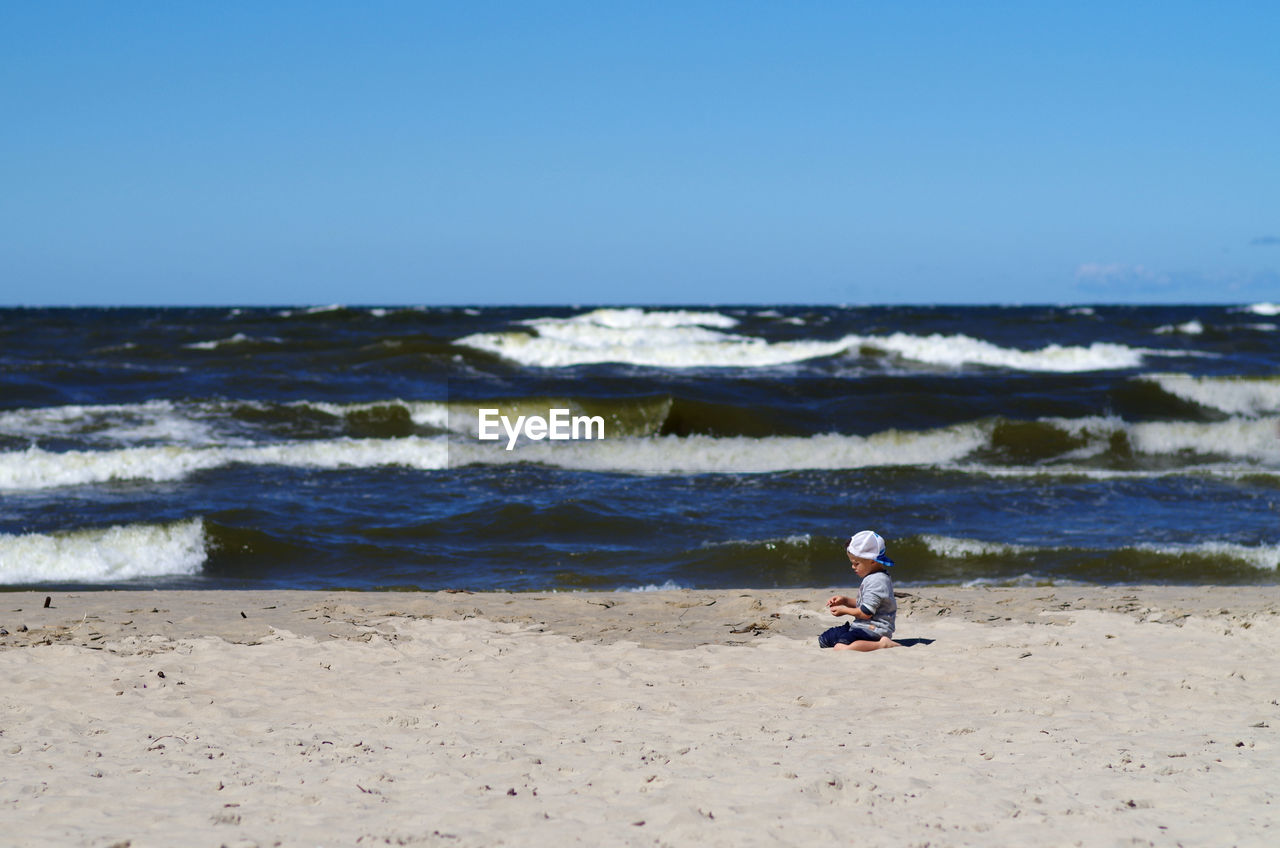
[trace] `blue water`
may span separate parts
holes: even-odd
[[[1214,307],[726,307],[625,309],[549,308],[104,309],[0,310],[0,586],[45,587],[597,589],[825,586],[848,580],[842,541],[855,530],[873,527],[888,538],[898,583],[1275,583],[1280,557],[1280,310],[1273,303]],[[483,441],[477,437],[480,408],[547,418],[553,408],[602,422],[604,439]]]

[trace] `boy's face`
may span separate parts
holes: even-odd
[[[879,563],[872,560],[857,557],[845,551],[853,569],[860,579],[882,569]]]

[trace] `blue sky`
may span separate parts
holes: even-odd
[[[51,2],[0,5],[0,304],[364,304],[1256,302],[1280,297],[1280,7],[1273,3],[777,3]]]

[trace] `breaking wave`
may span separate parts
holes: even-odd
[[[0,584],[13,585],[43,582],[112,583],[139,578],[190,575],[199,573],[207,557],[204,521],[197,518],[166,524],[138,524],[46,534],[0,535]]]
[[[1280,421],[1275,418],[1232,418],[1216,422],[1127,422],[1115,418],[1045,419],[1034,421],[991,419],[917,431],[888,430],[868,435],[761,436],[655,435],[663,405],[655,405],[649,425],[636,427],[640,434],[562,441],[518,441],[510,451],[505,439],[482,442],[462,434],[389,438],[334,438],[216,446],[166,445],[97,450],[52,451],[36,446],[0,454],[0,490],[30,490],[131,480],[172,481],[203,471],[237,464],[332,469],[398,466],[428,471],[471,465],[530,463],[569,470],[659,475],[721,473],[738,474],[912,466],[997,475],[1159,476],[1174,473],[1205,473],[1237,476],[1280,473]]]
[[[520,322],[530,330],[475,334],[457,340],[454,344],[487,352],[524,365],[551,368],[606,363],[618,363],[661,368],[743,368],[776,366],[839,354],[849,349],[845,342],[768,342],[763,339],[722,332],[738,324],[736,319],[713,312],[645,312],[641,310],[602,309],[569,318],[538,318]]]
[[[23,451],[0,454],[0,490],[30,490],[125,481],[175,481],[201,471],[237,464],[268,466],[272,465],[322,469],[342,469],[399,466],[431,471],[447,467],[448,448],[445,438],[410,437],[399,439],[354,439],[320,440],[237,447],[183,447],[177,446],[126,448],[117,450],[52,452],[33,447]]]
[[[1230,415],[1253,416],[1280,414],[1280,377],[1200,377],[1183,374],[1147,374],[1137,379],[1155,384],[1168,394]]]
[[[935,464],[959,460],[986,442],[982,427],[962,426],[918,433],[889,431],[865,437],[829,434],[809,437],[719,438],[704,436],[639,438],[525,443],[508,452],[501,444],[468,442],[451,445],[451,464],[503,464],[513,462],[530,462],[570,470],[644,474],[765,473],[805,469],[826,470]]]
[[[828,434],[805,437],[719,438],[704,436],[606,439],[597,441],[521,442],[511,452],[498,443],[454,442],[451,447],[450,465],[531,462],[565,469],[648,474],[762,473],[798,470],[831,470],[905,466],[939,467],[968,473],[1061,474],[1152,476],[1190,470],[1203,471],[1208,463],[1248,459],[1248,465],[1228,464],[1225,471],[1234,476],[1280,470],[1280,443],[1275,419],[1234,419],[1211,423],[1167,422],[1129,423],[1113,418],[1080,419],[1049,419],[1031,422],[986,420],[921,431],[889,430],[867,436]]]
[[[42,407],[0,412],[0,438],[30,441],[34,444],[53,439],[73,440],[83,446],[166,445],[190,446],[251,445],[265,437],[281,438],[334,435],[381,437],[425,435],[449,429],[450,406],[441,402],[396,400],[340,404],[316,401],[274,403],[253,401],[183,401],[157,400],[137,404]]]
[[[1200,561],[1229,561],[1256,569],[1274,571],[1280,568],[1280,545],[1259,545],[1253,546],[1221,541],[1211,541],[1192,544],[1154,544],[1142,543],[1115,548],[1093,549],[1070,546],[1053,546],[1045,547],[995,542],[924,534],[911,541],[933,556],[948,560],[976,560],[991,559],[1017,562],[1019,567],[1041,560],[1068,557],[1078,558],[1091,556],[1102,558],[1152,559],[1165,562],[1169,570],[1179,564],[1193,566]]]
[[[725,331],[738,324],[734,318],[713,312],[657,311],[602,309],[567,318],[537,318],[518,322],[529,329],[474,334],[455,340],[456,345],[483,351],[529,367],[556,368],[608,363],[664,368],[752,368],[777,366],[837,355],[892,355],[911,362],[948,369],[975,366],[1039,372],[1065,373],[1135,368],[1143,363],[1144,354],[1179,355],[1168,351],[1151,351],[1110,343],[1096,342],[1084,347],[1052,344],[1037,350],[1007,348],[960,334],[922,336],[898,332],[887,336],[848,335],[834,341],[770,341]]]
[[[257,338],[248,336],[242,333],[237,333],[229,338],[189,343],[182,346],[186,349],[196,350],[217,350],[231,348],[256,349],[264,346],[282,344],[283,340],[277,337]]]

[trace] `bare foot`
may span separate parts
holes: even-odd
[[[883,637],[878,641],[857,641],[846,644],[837,644],[832,647],[836,650],[852,650],[862,652],[866,652],[876,650],[883,648],[900,647],[900,644],[887,637]]]

